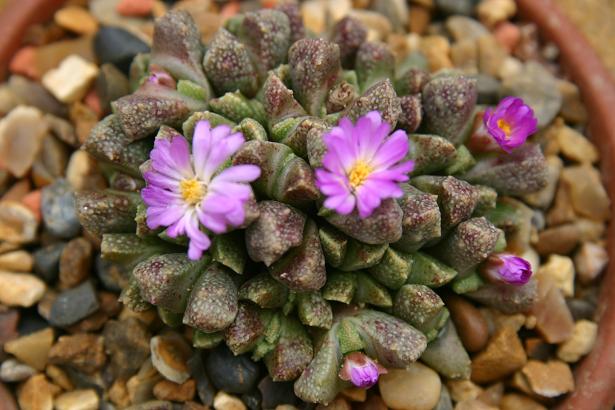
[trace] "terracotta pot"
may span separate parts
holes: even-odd
[[[589,44],[580,32],[560,11],[557,5],[551,0],[516,0],[521,14],[538,25],[542,34],[558,45],[564,64],[580,89],[589,113],[589,123],[591,136],[600,149],[602,160],[601,164],[603,178],[611,197],[612,209],[615,216],[615,180],[613,171],[615,164],[615,116],[611,113],[615,104],[615,83]],[[615,304],[608,301],[615,299],[615,264],[609,264],[602,286],[599,307],[599,330],[596,346],[577,368],[575,373],[576,389],[558,408],[562,410],[600,410],[611,409],[615,403]],[[15,52],[28,25],[47,20],[66,0],[9,0],[5,7],[0,13],[0,79],[4,77],[10,58]],[[615,226],[611,225],[608,232],[608,249],[611,260],[615,260]]]
[[[563,63],[580,89],[589,114],[589,124],[591,137],[601,151],[601,164],[603,180],[607,187],[611,201],[611,212],[615,216],[615,181],[613,171],[615,164],[615,117],[612,112],[615,102],[615,83],[606,69],[582,34],[561,12],[552,0],[516,0],[522,16],[537,23],[542,34],[557,44],[560,50]],[[598,309],[599,317],[599,331],[596,345],[593,350],[575,370],[576,389],[560,406],[559,409],[573,410],[598,410],[611,409],[615,403],[615,265],[610,263],[602,283]],[[611,261],[615,260],[615,226],[611,224],[608,231],[608,250]]]

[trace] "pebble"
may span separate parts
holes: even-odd
[[[582,216],[599,221],[606,221],[610,215],[610,203],[608,195],[601,181],[601,176],[599,171],[595,168],[587,164],[584,165],[565,167],[561,174],[561,180],[568,185],[572,205],[576,213]]]
[[[147,359],[142,365],[137,374],[129,379],[126,384],[126,388],[130,402],[135,403],[141,403],[154,398],[153,393],[153,388],[156,383],[162,379],[161,375],[156,370],[152,364],[151,360]]]
[[[392,32],[392,26],[388,19],[379,13],[373,11],[354,9],[347,14],[351,17],[355,18],[366,26],[368,30],[368,41],[385,40]]]
[[[146,17],[151,15],[154,6],[155,0],[121,0],[116,4],[116,9],[118,13],[124,16],[135,17]]]
[[[431,12],[429,8],[420,5],[412,4],[409,7],[408,30],[412,33],[419,34],[423,34],[427,29],[431,19]]]
[[[478,64],[480,72],[492,76],[497,76],[501,68],[501,67],[508,55],[505,49],[500,46],[496,38],[491,35],[486,35],[481,37],[477,40],[478,50]]]
[[[450,58],[450,43],[446,37],[439,35],[432,35],[428,36],[421,37],[420,48],[425,55],[428,61],[430,71],[433,72],[447,68],[452,68],[453,64]]]
[[[53,383],[59,386],[64,390],[71,391],[75,388],[72,382],[69,378],[66,372],[59,367],[54,365],[48,365],[45,370],[46,374]]]
[[[72,56],[78,56],[93,64],[95,60],[92,45],[92,36],[81,36],[75,39],[62,40],[35,48],[34,59],[34,64],[38,75],[36,78],[42,77],[51,70],[55,69],[66,59]],[[42,85],[45,89],[48,87]]]
[[[604,236],[605,226],[602,222],[597,222],[585,219],[578,219],[577,221],[544,230],[539,233],[538,240],[534,245],[540,255],[547,255],[551,253],[563,254],[567,254],[573,251],[576,246],[581,242],[598,240]]]
[[[574,262],[577,274],[577,277],[581,283],[588,284],[595,280],[599,276],[606,266],[609,259],[608,254],[604,246],[600,244],[592,242],[584,242],[576,252],[574,256]]]
[[[17,250],[1,254],[0,255],[0,269],[5,270],[16,272],[31,272],[33,268],[34,260],[32,256],[29,252],[22,250]]]
[[[57,25],[69,31],[82,35],[93,34],[98,30],[98,23],[94,17],[85,9],[77,6],[68,6],[57,11],[54,15],[54,20]]]
[[[154,396],[158,399],[179,402],[184,402],[192,400],[195,394],[196,388],[196,382],[192,379],[190,379],[181,384],[174,383],[168,380],[161,380],[154,386],[153,391]]]
[[[15,359],[11,358],[4,361],[0,366],[0,380],[7,382],[19,382],[25,380],[30,377],[37,373],[36,369]]]
[[[54,236],[61,238],[73,238],[80,232],[81,228],[75,208],[75,204],[74,193],[69,184],[66,180],[60,179],[51,185],[47,186],[42,189],[42,211],[43,221],[47,230]]]
[[[548,276],[554,280],[556,285],[562,292],[565,297],[572,297],[574,294],[574,287],[575,273],[573,261],[570,257],[553,254],[552,253],[546,263],[542,265],[536,273],[537,276],[544,275]]]
[[[69,115],[71,121],[75,124],[75,128],[79,144],[83,144],[93,128],[98,122],[99,118],[95,111],[88,106],[80,102],[76,102],[70,106]]]
[[[550,129],[554,138],[555,138],[563,156],[572,161],[583,163],[594,163],[598,161],[599,157],[597,148],[584,136],[579,132],[569,126],[565,125],[563,121],[557,121]]]
[[[439,401],[442,384],[439,375],[430,368],[418,362],[410,364],[406,369],[389,369],[388,373],[381,376],[378,382],[378,384],[382,398],[388,407],[399,410],[430,410],[434,408]]]
[[[324,404],[320,404],[316,406],[315,410],[352,410],[350,403],[342,396],[338,395],[334,400],[329,403],[325,405]],[[282,407],[281,405],[277,407]]]
[[[483,391],[481,387],[469,380],[449,380],[446,385],[451,397],[454,401],[459,402],[475,399],[479,397]]]
[[[58,242],[35,250],[33,254],[33,267],[35,273],[48,283],[54,282],[57,278],[59,270],[59,262],[60,256],[65,245],[63,242]]]
[[[472,363],[472,371],[471,380],[477,383],[486,383],[498,380],[514,372],[519,369],[526,363],[527,359],[523,346],[514,328],[506,326],[499,329],[490,339],[485,349],[474,357]]]
[[[284,404],[294,405],[298,403],[298,399],[294,393],[294,387],[292,382],[274,382],[270,376],[266,376],[259,382],[258,387],[263,399],[261,404],[264,409],[274,408],[279,405]],[[346,395],[347,388],[341,393]],[[366,391],[362,389],[357,389],[363,392]]]
[[[45,120],[48,124],[49,128],[53,135],[63,142],[73,147],[78,147],[79,145],[73,124],[70,122],[62,118],[60,118],[51,114],[45,114]]]
[[[41,148],[37,157],[32,165],[32,179],[37,187],[42,187],[50,184],[64,175],[69,155],[67,146],[51,134],[47,134],[42,142]]]
[[[489,335],[487,323],[479,310],[472,304],[461,297],[452,295],[446,298],[446,303],[460,339],[468,352],[477,352],[483,349],[486,345],[488,341]]]
[[[101,281],[104,288],[111,291],[119,292],[128,285],[129,278],[131,271],[125,266],[102,259],[98,254],[95,262],[97,278]]]
[[[536,117],[538,121],[538,127],[542,128],[550,124],[560,110],[562,103],[562,97],[557,87],[557,83],[553,75],[546,70],[541,64],[533,61],[529,61],[520,72],[511,75],[503,78],[503,86],[502,95],[513,95],[522,98],[524,102],[533,108]]]
[[[118,27],[102,27],[96,34],[94,41],[94,49],[100,63],[112,63],[121,70],[126,73],[134,57],[140,53],[149,53],[150,47],[140,39],[130,32]],[[103,0],[103,2],[109,2],[109,0]],[[101,3],[100,1],[95,3]]]
[[[43,114],[39,109],[27,106],[18,106],[0,121],[0,160],[5,168],[12,174],[19,178],[25,175],[31,167],[38,153],[44,138],[48,130],[48,125],[43,119]]]
[[[81,150],[77,150],[72,153],[66,168],[66,178],[68,182],[75,191],[90,189],[101,189],[105,187],[106,183],[98,167],[97,163],[91,155],[85,151]]]
[[[575,324],[571,338],[559,345],[557,352],[557,357],[562,360],[569,363],[575,363],[582,357],[588,354],[593,348],[596,341],[598,329],[598,325],[594,322],[586,320],[578,320]]]
[[[577,85],[569,81],[558,79],[558,86],[563,98],[563,103],[560,112],[565,121],[575,124],[586,124],[588,115],[587,110],[581,99],[580,91]]]
[[[506,21],[498,24],[494,29],[493,34],[497,40],[500,45],[510,54],[516,46],[520,40],[521,36],[520,30],[517,25]]]
[[[111,320],[106,323],[103,332],[105,349],[110,358],[110,372],[117,378],[127,378],[137,372],[150,353],[149,340],[151,335],[146,326],[136,318],[129,318],[121,321]]]
[[[54,326],[65,327],[72,325],[85,318],[98,310],[100,306],[94,287],[90,281],[86,281],[80,285],[64,291],[59,294],[53,303],[50,314],[49,320]]]
[[[54,399],[54,405],[56,410],[98,410],[99,406],[99,397],[95,390],[91,389],[85,390],[75,390],[61,394]]]
[[[500,410],[547,410],[547,408],[528,397],[524,395],[516,393],[511,393],[503,396],[502,400],[500,403]]]
[[[21,387],[18,391],[17,398],[21,410],[52,410],[53,406],[53,398],[52,387],[44,375],[40,374],[37,374],[28,379]]]
[[[452,61],[455,67],[467,74],[478,74],[478,48],[475,40],[465,39],[464,40],[458,41],[452,44],[450,51]]]
[[[220,390],[216,395],[213,402],[213,408],[216,410],[247,410],[247,408],[243,402],[238,398],[234,396],[228,394]]]
[[[457,403],[453,410],[499,410],[498,407],[491,406],[481,401],[472,399],[473,400],[469,400]]]
[[[385,16],[392,24],[394,31],[398,32],[404,30],[408,23],[409,11],[407,3],[406,5],[406,0],[375,0],[371,2],[371,8]]]
[[[464,15],[468,16],[472,14],[474,9],[475,4],[476,0],[435,0],[435,4],[438,10],[448,15]]]
[[[224,344],[209,352],[205,361],[205,368],[210,379],[216,388],[231,393],[241,394],[247,393],[255,388],[259,380],[260,372],[259,366],[246,355],[235,356]]]
[[[476,10],[479,20],[488,27],[493,27],[499,23],[509,19],[516,14],[516,5],[514,0],[483,0],[477,5]]]
[[[17,273],[0,271],[0,282],[3,286],[0,286],[0,303],[9,306],[31,307],[41,299],[47,287],[44,282],[34,275],[26,273]]]
[[[77,55],[70,55],[63,60],[57,68],[49,70],[42,78],[42,84],[60,101],[66,103],[72,103],[83,98],[87,92],[89,87],[98,74],[98,66]]]
[[[571,371],[569,365],[562,361],[554,360],[545,363],[540,361],[530,360],[526,364],[521,371],[526,378],[531,390],[536,394],[543,397],[552,398],[556,397],[574,390],[574,379]]]
[[[69,241],[64,247],[59,259],[59,284],[61,289],[66,289],[74,287],[81,283],[88,278],[93,260],[93,246],[88,240],[82,237],[78,237]]]
[[[487,28],[479,22],[474,19],[464,16],[456,16],[452,16],[447,19],[445,23],[446,28],[456,42],[464,40],[476,40],[481,37],[490,33]]]
[[[128,392],[127,388],[126,383],[123,379],[116,379],[113,383],[109,388],[108,393],[109,398],[111,402],[120,408],[128,407],[131,402]]]
[[[340,392],[344,397],[353,402],[365,402],[367,398],[367,391],[364,389],[356,387],[348,387]],[[260,382],[259,384],[259,390],[260,388]]]
[[[531,312],[536,318],[536,329],[548,343],[560,343],[566,341],[571,337],[574,327],[574,322],[572,316],[561,291],[551,277],[545,275],[537,277],[538,285],[538,294],[537,299],[532,308]]]
[[[65,105],[60,102],[52,95],[39,83],[18,75],[13,75],[9,78],[8,85],[10,90],[17,99],[23,104],[29,106],[38,108],[40,111],[62,117],[66,116],[68,110]]]
[[[106,361],[102,336],[84,333],[67,336],[61,336],[55,345],[53,345],[49,353],[49,363],[54,364],[68,366],[78,371],[86,373],[92,373],[102,368]]]
[[[153,366],[159,371],[162,376],[169,380],[179,384],[184,383],[190,376],[187,365],[187,362],[190,357],[192,352],[190,347],[181,335],[173,333],[161,335],[153,337],[150,341],[150,347]]]
[[[33,242],[36,238],[36,232],[38,228],[38,220],[33,212],[26,206],[16,202],[10,201],[0,201],[0,240],[6,241],[15,244],[23,244]]]

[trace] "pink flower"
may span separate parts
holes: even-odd
[[[409,144],[406,132],[401,130],[395,131],[389,137],[390,127],[382,118],[378,111],[372,111],[358,119],[355,125],[347,118],[342,118],[337,126],[323,136],[327,151],[323,159],[324,168],[315,170],[317,187],[326,197],[324,206],[343,215],[350,214],[356,207],[361,218],[369,217],[385,198],[400,198],[404,194],[398,184],[408,180],[408,173],[414,169],[414,161],[402,161],[409,151]]]
[[[515,97],[505,97],[498,105],[495,109],[487,109],[484,114],[483,121],[488,132],[505,152],[510,152],[515,148],[523,144],[529,136],[535,132],[537,128],[537,120],[532,109],[524,103],[522,99]]]
[[[188,141],[181,134],[168,138],[157,138],[150,154],[150,170],[143,173],[148,186],[141,190],[141,195],[147,207],[146,220],[149,228],[167,227],[167,234],[173,238],[187,234],[189,241],[188,258],[195,260],[199,259],[212,242],[201,226],[216,234],[226,232],[229,228],[240,226],[245,220],[244,203],[254,196],[249,182],[253,181],[260,176],[260,168],[253,165],[241,165],[229,167],[216,174],[217,170],[235,153],[244,142],[242,133],[231,133],[231,128],[223,124],[212,129],[208,121],[199,121],[196,126],[192,143],[192,157]]]
[[[499,282],[505,282],[514,285],[522,285],[528,282],[532,275],[532,271],[530,263],[526,260],[513,254],[503,253],[499,253],[490,255],[482,268],[483,276],[492,281]]]
[[[349,381],[355,386],[361,388],[369,388],[377,383],[380,374],[386,374],[387,370],[383,367],[361,352],[353,352],[345,356],[343,364],[338,376],[345,381]]]

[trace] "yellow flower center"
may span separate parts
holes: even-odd
[[[201,201],[204,196],[206,192],[205,186],[199,181],[195,178],[190,179],[185,179],[180,182],[180,192],[182,197],[187,203],[191,205],[195,205]]]
[[[505,120],[503,119],[499,119],[497,122],[498,127],[502,130],[507,138],[510,136],[511,132],[511,124]]]
[[[367,178],[371,173],[373,169],[370,165],[360,160],[355,163],[355,164],[351,170],[348,175],[349,182],[352,188],[356,188],[363,184]]]

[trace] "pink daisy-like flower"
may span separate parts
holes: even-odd
[[[483,121],[488,132],[505,152],[510,152],[515,148],[523,144],[529,136],[535,132],[537,128],[537,120],[534,115],[532,108],[525,104],[521,98],[509,96],[501,100],[495,109],[487,109],[484,114]]]
[[[532,275],[532,271],[530,263],[526,260],[513,254],[503,253],[496,254],[491,254],[483,266],[482,270],[483,276],[492,281],[497,282],[503,282],[514,285],[522,285],[528,282]]]
[[[244,204],[254,195],[249,184],[260,176],[260,168],[253,165],[241,165],[228,167],[215,176],[216,172],[245,142],[242,133],[231,133],[231,129],[226,125],[221,125],[212,129],[208,121],[199,121],[196,126],[192,143],[192,156],[188,141],[181,135],[157,139],[150,154],[150,169],[143,174],[148,186],[141,190],[141,195],[147,207],[146,220],[149,228],[167,227],[167,235],[174,238],[185,234],[189,239],[188,258],[198,260],[211,243],[207,234],[201,229],[201,225],[216,234],[224,233],[231,227],[240,226],[245,220]]]
[[[409,180],[408,173],[414,169],[414,161],[402,161],[409,151],[409,141],[405,131],[398,130],[389,135],[390,127],[382,118],[380,112],[372,111],[358,119],[354,125],[348,118],[342,118],[337,126],[324,135],[323,139],[327,149],[323,159],[324,168],[315,170],[317,188],[326,196],[324,206],[343,215],[349,214],[356,208],[361,218],[369,217],[385,198],[400,198],[404,194],[398,183]]]
[[[342,380],[351,382],[354,386],[365,389],[371,387],[377,383],[380,374],[386,374],[387,370],[376,362],[363,353],[359,352],[352,352],[345,356],[343,364],[338,375]]]

